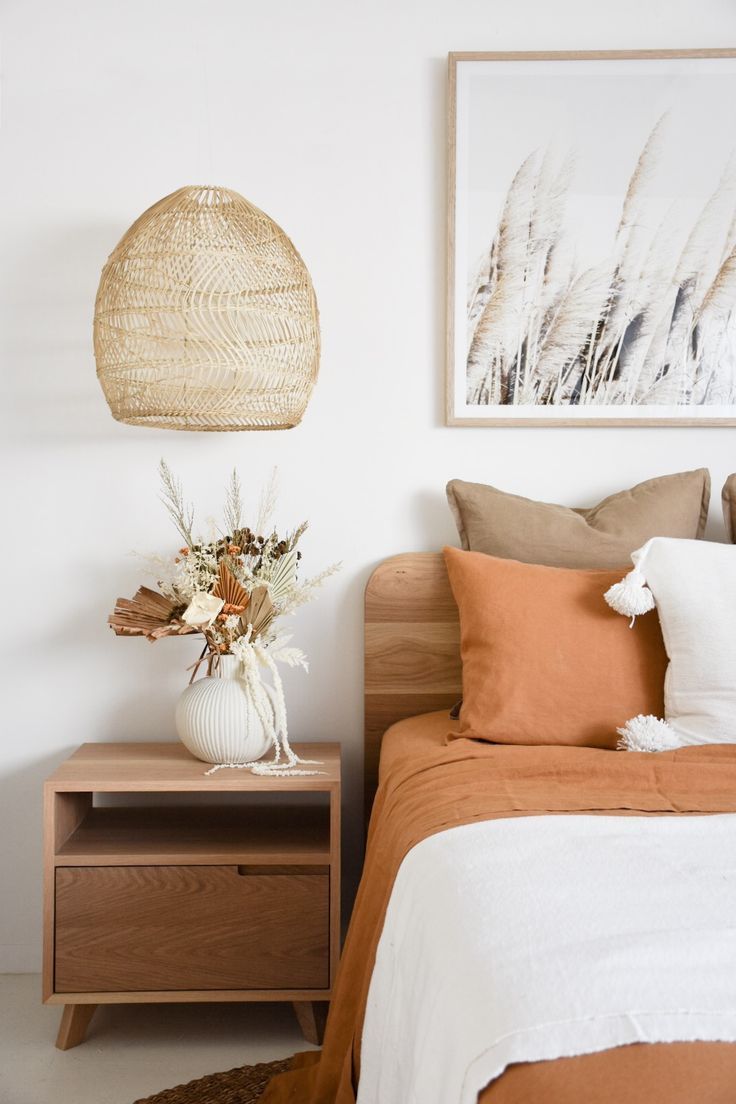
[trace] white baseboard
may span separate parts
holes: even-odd
[[[0,944],[0,973],[38,973],[41,969],[41,952],[37,944]]]

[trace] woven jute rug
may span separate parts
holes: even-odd
[[[292,1059],[278,1061],[237,1068],[224,1072],[213,1074],[135,1101],[134,1104],[255,1104],[260,1098],[271,1077],[288,1069]]]

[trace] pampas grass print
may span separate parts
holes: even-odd
[[[652,129],[633,169],[609,255],[583,271],[577,268],[566,222],[566,207],[574,169],[572,156],[556,157],[550,150],[531,152],[518,169],[508,189],[495,235],[470,282],[468,301],[467,402],[472,405],[622,406],[633,405],[736,405],[736,169],[731,161],[677,253],[671,248],[680,228],[673,208],[656,225],[651,227],[651,187],[667,132],[668,117],[664,114]]]

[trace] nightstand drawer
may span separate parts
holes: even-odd
[[[54,984],[57,993],[265,989],[316,989],[329,987],[329,876],[324,867],[291,868],[242,867],[234,866],[114,866],[60,867],[56,870]]]

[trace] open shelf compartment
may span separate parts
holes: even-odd
[[[78,825],[55,851],[55,866],[212,864],[299,865],[327,865],[330,861],[329,809],[321,806],[309,807],[283,804],[254,808],[227,806],[90,806]]]

